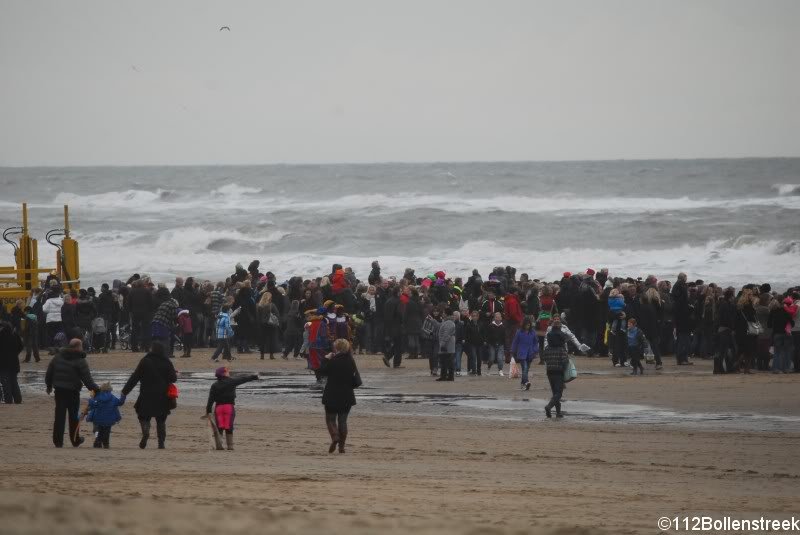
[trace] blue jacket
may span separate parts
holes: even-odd
[[[217,339],[227,339],[233,337],[233,330],[230,324],[230,317],[228,313],[224,312],[220,312],[217,317],[216,336]]]
[[[609,297],[608,301],[608,305],[609,309],[612,313],[617,313],[625,310],[625,301],[623,296],[619,295],[620,296]]]
[[[524,360],[531,361],[535,355],[539,353],[539,346],[538,337],[534,329],[529,332],[519,329],[516,334],[512,343],[511,352],[520,361]]]
[[[121,416],[118,407],[124,404],[124,395],[122,399],[116,397],[110,392],[100,392],[94,398],[89,400],[89,407],[90,421],[99,426],[113,426],[121,420]]]

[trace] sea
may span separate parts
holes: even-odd
[[[82,286],[91,286],[139,273],[169,283],[178,275],[218,280],[232,273],[236,264],[260,260],[262,272],[273,271],[280,281],[294,275],[311,277],[329,273],[334,262],[350,267],[365,281],[372,261],[379,260],[385,275],[401,275],[408,266],[421,276],[443,269],[450,276],[468,276],[475,267],[485,278],[493,267],[510,265],[533,278],[556,280],[566,271],[573,273],[608,267],[612,276],[644,276],[651,274],[672,280],[681,270],[696,279],[734,285],[769,282],[777,289],[800,284],[800,159],[756,159],[540,162],[330,164],[312,165],[0,168],[0,228],[21,225],[21,203],[28,202],[30,233],[39,240],[40,264],[54,266],[56,249],[44,241],[46,231],[63,227],[63,205],[69,205],[72,236],[79,241]],[[13,265],[13,246],[0,241],[0,265]]]

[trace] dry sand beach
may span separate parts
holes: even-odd
[[[57,526],[74,533],[502,533],[654,533],[658,517],[692,515],[787,518],[797,514],[800,501],[800,426],[797,375],[712,376],[708,361],[687,369],[667,362],[663,374],[632,378],[603,359],[577,359],[582,375],[565,391],[567,419],[546,421],[541,410],[548,392],[541,368],[535,366],[532,392],[519,392],[516,381],[497,377],[461,378],[450,384],[435,383],[427,374],[427,361],[405,361],[405,369],[389,370],[374,356],[357,357],[366,386],[350,418],[350,444],[346,455],[327,455],[328,438],[316,389],[300,361],[259,361],[254,354],[233,362],[234,371],[259,371],[265,379],[239,392],[235,452],[212,452],[200,414],[213,365],[202,350],[189,359],[175,359],[183,375],[181,404],[168,421],[167,451],[137,449],[139,429],[132,406],[137,390],[123,409],[123,421],[113,430],[110,451],[88,447],[55,449],[51,445],[52,401],[37,386],[46,363],[25,365],[21,379],[25,400],[22,406],[0,405],[3,476],[0,480],[1,533],[45,533]],[[119,352],[88,357],[97,377],[113,378],[117,393],[123,384],[111,371],[129,372],[138,356]]]

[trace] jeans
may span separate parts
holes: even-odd
[[[496,362],[499,371],[503,371],[504,355],[504,347],[501,343],[496,345],[488,345],[488,366],[490,366]]]
[[[17,372],[8,371],[0,372],[0,385],[2,392],[3,403],[10,404],[12,403],[17,404],[22,403],[22,398],[17,376]]]
[[[157,428],[157,436],[159,448],[163,448],[165,444],[166,434],[166,421],[167,415],[155,417]],[[141,427],[143,442],[146,443],[146,440],[149,436],[151,425],[151,418],[139,418],[139,422]]]
[[[548,372],[547,376],[551,388],[552,396],[546,407],[547,411],[555,407],[558,415],[561,413],[561,399],[563,392],[564,385],[563,374],[562,372]]]
[[[53,442],[56,447],[62,447],[64,442],[65,418],[69,420],[69,437],[72,445],[76,447],[80,444],[78,427],[79,421],[80,392],[77,390],[71,390],[59,388],[55,388],[55,415],[53,429]]]
[[[526,359],[522,359],[524,360],[518,361],[521,371],[521,384],[524,385],[529,382],[528,377],[529,371],[530,361]]]
[[[461,343],[455,343],[454,363],[455,371],[460,373],[462,369],[462,358],[463,348]]]
[[[792,337],[784,333],[776,333],[773,340],[774,346],[773,364],[772,369],[773,373],[779,373],[788,371],[794,348]]]
[[[219,358],[220,354],[222,354],[225,360],[231,360],[232,357],[231,354],[230,342],[228,338],[217,339],[217,347],[212,356],[212,360],[215,360]]]
[[[685,332],[679,332],[677,335],[675,355],[678,364],[688,362],[689,356],[691,349],[691,342],[692,340],[691,333]]]
[[[469,343],[465,343],[463,347],[463,351],[467,354],[467,359],[468,371],[471,373],[477,373],[480,368],[481,361],[479,355],[480,346],[475,346]]]

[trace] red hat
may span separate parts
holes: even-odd
[[[446,275],[445,272],[441,271],[437,271],[435,274],[435,275],[437,278],[444,279]]]
[[[563,277],[567,278],[571,277],[571,272],[567,272],[569,271],[563,273]]]
[[[591,269],[593,268],[588,268],[586,272],[586,274],[590,276],[594,276],[595,274],[595,270]]]

